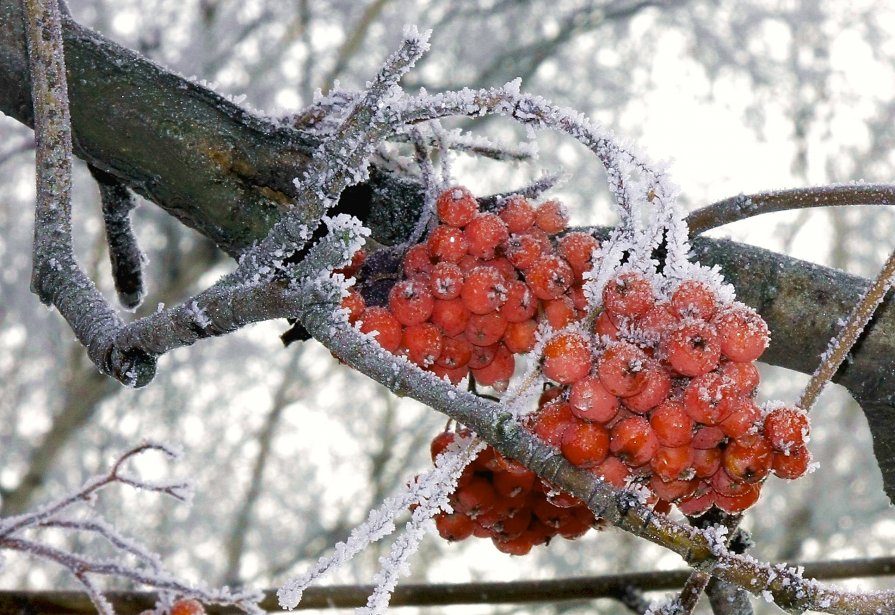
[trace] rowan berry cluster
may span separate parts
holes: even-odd
[[[561,204],[550,200],[536,207],[522,196],[509,197],[498,213],[481,212],[474,196],[464,187],[451,187],[437,198],[439,223],[425,242],[408,249],[403,261],[403,279],[390,290],[387,307],[365,307],[361,295],[351,292],[342,304],[363,332],[375,332],[379,345],[456,384],[470,374],[477,383],[505,391],[515,370],[515,355],[537,350],[539,369],[549,381],[536,410],[524,418],[528,430],[559,450],[567,460],[618,487],[636,483],[649,489],[655,508],[666,512],[674,504],[687,515],[701,515],[713,506],[731,514],[741,512],[757,501],[762,483],[770,473],[791,480],[805,474],[809,464],[807,415],[799,409],[778,405],[761,408],[754,401],[760,375],[754,364],[769,342],[768,328],[756,311],[732,300],[707,276],[666,277],[653,270],[652,263],[630,262],[615,268],[601,289],[590,280],[599,264],[600,243],[588,233],[565,232],[568,219]],[[558,534],[575,538],[596,522],[581,503],[544,485],[533,473],[488,448],[461,479],[452,500],[455,510],[435,519],[443,537],[458,541],[470,535],[490,537],[502,551],[520,554]],[[443,449],[454,435],[447,431],[433,440],[433,449]]]
[[[403,260],[403,279],[392,287],[385,307],[365,307],[361,296],[352,290],[343,302],[351,321],[361,320],[361,332],[376,332],[376,339],[385,350],[403,355],[421,367],[456,384],[470,373],[478,384],[505,391],[515,370],[515,355],[533,350],[539,323],[546,320],[553,329],[560,329],[584,316],[587,303],[582,290],[582,275],[592,267],[592,256],[599,243],[586,233],[568,233],[554,245],[550,237],[565,230],[568,220],[563,206],[553,199],[535,207],[523,196],[508,197],[499,213],[482,212],[471,191],[458,186],[444,191],[435,202],[440,223],[425,242],[409,248]]]
[[[572,540],[579,537],[598,524],[589,509],[577,499],[553,488],[523,466],[502,456],[491,447],[487,447],[464,471],[450,500],[454,512],[443,512],[435,517],[436,528],[441,536],[449,541],[460,541],[472,536],[491,539],[496,548],[502,552],[514,555],[526,555],[533,546],[547,543],[556,535]],[[456,432],[446,431],[439,434],[432,440],[430,448],[433,460],[457,438]]]

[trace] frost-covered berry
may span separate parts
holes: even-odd
[[[448,336],[455,336],[464,333],[466,329],[470,315],[469,311],[466,307],[462,300],[458,298],[447,300],[435,299],[429,321],[436,325]]]
[[[619,319],[636,319],[642,316],[654,305],[655,301],[651,284],[643,275],[636,272],[624,272],[608,282],[603,290],[602,296],[604,308],[615,323],[619,324]]]
[[[532,291],[539,299],[548,300],[559,298],[567,291],[574,281],[574,275],[570,266],[561,257],[554,255],[547,255],[539,258],[526,272],[526,281]]]
[[[535,209],[525,197],[521,195],[512,195],[506,199],[502,208],[498,214],[505,224],[509,233],[520,233],[529,229],[535,223]]]
[[[717,310],[717,301],[714,291],[705,283],[695,280],[684,280],[673,293],[669,306],[670,312],[679,318],[694,318],[708,321],[712,318]]]
[[[598,371],[599,377],[604,386],[612,393],[620,397],[627,397],[638,393],[643,390],[646,385],[646,366],[649,358],[643,351],[632,344],[625,342],[618,342],[607,347],[600,358],[598,364]]]
[[[619,407],[619,402],[617,397],[606,389],[597,376],[591,375],[578,380],[571,386],[568,400],[572,411],[578,418],[589,421],[601,423],[607,423],[617,415]]]
[[[505,241],[509,235],[505,224],[497,215],[486,212],[476,214],[463,230],[468,246],[468,254],[483,259],[489,259],[494,257],[497,247]]]
[[[694,425],[694,421],[686,411],[682,403],[671,399],[667,399],[651,412],[649,419],[652,427],[661,445],[671,447],[677,447],[687,445],[692,441]]]
[[[434,307],[434,299],[427,285],[417,280],[405,280],[395,284],[389,294],[389,308],[392,313],[402,325],[408,326],[422,323],[429,319]]]
[[[708,373],[717,367],[721,356],[721,345],[719,341],[719,336],[714,327],[707,323],[695,321],[684,321],[668,333],[663,346],[666,359],[671,367],[681,375],[693,377]]]
[[[582,334],[573,332],[556,335],[545,344],[543,353],[542,362],[542,370],[545,376],[562,384],[573,383],[587,376],[591,369],[592,353],[590,343]]]
[[[375,332],[376,340],[382,348],[392,353],[396,353],[400,346],[402,337],[402,328],[400,322],[386,309],[382,307],[369,307],[362,313],[360,331],[369,334]]]
[[[809,434],[809,422],[807,414],[803,411],[794,407],[779,407],[771,410],[764,419],[763,430],[765,436],[772,447],[777,451],[786,451],[793,447],[803,446]]]
[[[561,450],[564,457],[572,464],[582,467],[592,467],[602,462],[608,454],[610,437],[608,429],[596,423],[577,422],[566,429],[561,440]]]
[[[181,598],[175,601],[171,606],[170,615],[205,615],[205,610],[203,605],[198,600]]]
[[[611,429],[610,451],[618,457],[631,467],[637,467],[649,462],[658,450],[660,446],[658,440],[647,419],[641,416],[634,416],[623,419]]]
[[[446,190],[439,195],[436,202],[436,210],[440,220],[445,224],[455,227],[463,227],[469,223],[478,211],[478,203],[470,191],[463,186],[455,186]]]
[[[463,231],[453,227],[444,225],[440,225],[433,230],[427,242],[428,255],[437,262],[442,261],[457,263],[467,254],[468,245]]]
[[[498,270],[492,267],[481,266],[471,270],[467,275],[460,295],[464,304],[472,314],[486,314],[496,311],[507,299],[507,289],[505,280]]]
[[[763,480],[771,470],[773,458],[773,451],[765,438],[759,434],[748,434],[738,439],[730,441],[724,450],[722,458],[722,466],[730,477],[740,482],[754,483]]]
[[[560,202],[556,200],[548,200],[543,203],[537,208],[535,218],[535,223],[540,229],[549,234],[555,234],[565,230],[569,221],[569,216],[566,207]]]
[[[441,331],[432,323],[425,322],[406,327],[403,333],[401,345],[406,350],[408,358],[413,362],[422,367],[427,367],[435,363],[441,354],[443,345],[443,337]]]
[[[600,246],[599,241],[589,234],[581,232],[572,232],[563,236],[558,242],[557,249],[558,254],[568,262],[576,276],[576,281],[581,281],[583,273],[593,268],[595,252]]]
[[[759,358],[769,343],[769,333],[766,322],[753,310],[745,306],[739,305],[724,310],[718,313],[714,321],[719,336],[721,353],[733,361],[746,362],[753,361]]]

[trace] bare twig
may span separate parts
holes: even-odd
[[[719,201],[690,213],[686,219],[692,237],[714,228],[762,214],[797,209],[821,207],[863,205],[895,205],[895,185],[881,184],[845,184],[831,186],[800,188],[765,192],[747,195],[742,194]]]
[[[797,405],[805,411],[809,411],[816,401],[826,384],[830,381],[849,353],[872,317],[888,290],[892,286],[895,275],[895,251],[888,257],[877,277],[850,314],[839,333],[830,343],[827,350],[821,358],[821,362],[806,385]]]
[[[646,592],[674,590],[681,587],[691,573],[688,569],[663,571],[629,572],[599,576],[505,582],[479,582],[456,584],[401,584],[394,591],[391,603],[393,607],[405,606],[424,607],[475,604],[524,604],[619,597],[630,587]],[[0,591],[0,612],[19,612],[25,604],[32,606],[34,611],[51,615],[92,614],[96,609],[83,593],[70,591],[8,591]],[[889,576],[895,574],[895,557],[802,562],[792,564],[804,569],[806,576],[827,580]],[[363,606],[373,588],[368,585],[331,585],[308,587],[297,609],[345,609]],[[105,595],[120,615],[134,615],[155,605],[158,599],[156,594],[145,592],[109,592]],[[279,611],[274,590],[267,590],[258,606],[267,611]],[[207,611],[212,615],[223,613],[223,609],[211,607]]]

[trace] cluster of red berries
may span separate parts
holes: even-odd
[[[508,198],[498,213],[482,212],[469,190],[457,186],[443,192],[436,201],[439,223],[425,242],[408,249],[403,261],[403,279],[391,288],[387,306],[367,307],[356,291],[342,301],[350,322],[359,322],[361,332],[374,332],[381,347],[455,383],[470,374],[477,383],[504,391],[515,369],[514,355],[533,351],[542,322],[556,332],[541,346],[540,371],[553,382],[541,397],[537,410],[525,418],[528,429],[559,450],[570,463],[589,470],[618,487],[636,483],[650,489],[656,509],[668,511],[673,503],[685,514],[698,516],[713,506],[730,513],[742,512],[758,499],[761,485],[770,472],[789,480],[803,475],[809,467],[807,415],[799,409],[785,406],[760,408],[754,401],[759,375],[754,363],[768,345],[768,327],[752,308],[722,299],[711,283],[694,279],[680,282],[638,271],[633,265],[624,265],[602,289],[602,308],[593,319],[584,290],[585,273],[592,270],[600,243],[588,233],[565,232],[568,220],[563,207],[553,200],[536,207],[520,195]],[[524,468],[488,449],[462,478],[454,495],[455,512],[437,517],[440,534],[455,541],[470,535],[491,537],[499,549],[519,554],[559,533],[573,538],[595,522],[571,496],[553,493]],[[349,276],[359,263],[345,270]]]
[[[421,367],[456,384],[470,373],[478,384],[505,390],[515,369],[515,355],[533,350],[538,324],[545,319],[555,330],[583,317],[587,304],[582,288],[582,274],[592,268],[592,255],[600,243],[589,234],[576,232],[566,234],[554,245],[550,237],[565,230],[568,220],[564,207],[554,199],[535,206],[522,196],[508,197],[499,213],[481,212],[474,196],[466,189],[458,186],[444,191],[436,201],[439,224],[424,242],[409,249],[403,260],[404,279],[392,286],[386,307],[366,307],[360,294],[352,290],[342,304],[348,311],[349,322],[361,321],[361,332],[376,332],[377,343],[390,352],[403,355]]]
[[[569,539],[577,539],[598,523],[588,508],[576,498],[552,488],[524,466],[506,458],[489,446],[465,469],[450,500],[453,512],[443,512],[435,517],[436,528],[441,536],[448,541],[460,541],[472,536],[491,539],[494,545],[502,552],[514,555],[526,555],[534,545],[545,544],[557,535]],[[457,438],[456,432],[446,431],[439,434],[432,440],[430,448],[433,461]]]
[[[722,305],[709,284],[691,279],[681,282],[666,301],[657,296],[648,277],[628,270],[609,281],[602,291],[603,310],[596,319],[592,334],[582,329],[562,332],[546,342],[542,357],[542,373],[559,384],[542,397],[538,410],[527,418],[530,430],[559,449],[570,462],[616,481],[638,482],[648,487],[663,510],[675,503],[684,514],[699,515],[714,505],[727,513],[740,513],[758,500],[762,482],[771,473],[791,480],[807,472],[810,457],[804,445],[808,436],[807,414],[798,409],[784,406],[762,409],[753,401],[760,376],[753,362],[761,355],[768,343],[768,327],[755,311],[741,304]]]

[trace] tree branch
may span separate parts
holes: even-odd
[[[665,571],[632,572],[609,575],[548,580],[451,584],[400,584],[394,591],[391,602],[392,607],[406,606],[425,607],[468,604],[523,604],[606,598],[616,598],[632,587],[642,591],[666,591],[680,588],[691,572],[686,569]],[[52,615],[94,614],[95,608],[83,593],[71,591],[7,591],[0,591],[0,612],[19,612],[30,607],[36,612]],[[798,562],[793,565],[804,568],[805,575],[824,580],[889,576],[895,573],[895,558],[885,558],[830,561]],[[332,585],[307,588],[297,609],[344,609],[364,606],[373,586],[359,585]],[[106,597],[120,615],[134,615],[155,605],[158,596],[150,592],[107,592]],[[268,590],[260,603],[261,608],[270,611],[279,611],[274,590]],[[236,611],[212,606],[207,609],[210,615]]]
[[[863,205],[895,205],[895,185],[879,184],[848,184],[828,186],[801,188],[764,192],[748,195],[737,195],[696,210],[689,214],[686,220],[693,237],[706,231],[723,225],[768,213],[798,209],[822,207]]]

